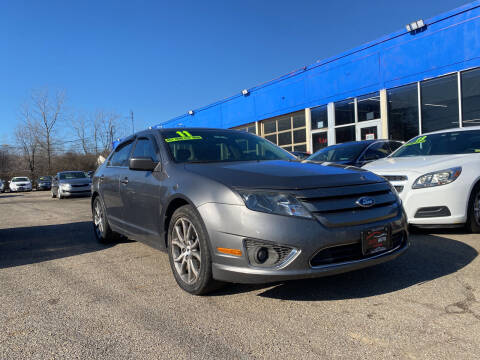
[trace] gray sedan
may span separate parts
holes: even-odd
[[[181,288],[193,294],[202,294],[212,290],[219,282],[258,283],[317,277],[359,269],[391,260],[405,251],[409,244],[404,211],[395,190],[383,179],[365,170],[327,163],[302,163],[289,153],[266,140],[251,134],[230,130],[198,129],[153,129],[138,133],[122,141],[93,176],[92,211],[95,234],[101,242],[114,241],[120,234],[143,242],[168,252],[173,275]]]
[[[66,197],[79,196],[91,196],[91,179],[87,177],[85,173],[81,171],[63,171],[65,172],[60,172],[55,176],[51,185],[51,194],[52,198],[56,198],[61,199]]]

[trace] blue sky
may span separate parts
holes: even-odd
[[[76,1],[30,0],[3,1],[0,7],[0,143],[14,143],[12,134],[18,120],[19,109],[32,89],[64,89],[67,94],[68,111],[72,113],[81,112],[86,114],[100,108],[127,116],[130,110],[134,111],[137,130],[166,120],[218,100],[316,61],[339,53],[404,27],[405,24],[421,18],[425,19],[467,3],[461,0],[348,1],[344,0],[326,1],[286,0],[161,1],[110,1],[104,0]]]

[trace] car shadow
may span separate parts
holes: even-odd
[[[0,194],[0,198],[4,198],[15,197],[21,196],[23,195],[17,194]]]
[[[16,228],[0,229],[0,269],[10,267],[30,264],[72,256],[92,252],[103,250],[115,245],[114,243],[105,245],[98,242],[94,235],[91,221],[55,225],[39,226]],[[122,240],[123,243],[130,240]]]
[[[258,294],[258,296],[283,300],[304,301],[324,301],[344,299],[362,298],[394,292],[418,284],[436,279],[453,273],[463,268],[475,259],[479,253],[473,248],[462,242],[440,236],[418,234],[411,238],[411,246],[404,255],[390,262],[360,270],[333,276],[314,279],[289,281],[276,284],[262,285],[228,285],[213,294],[218,296],[235,294],[269,288]]]

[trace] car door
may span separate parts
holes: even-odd
[[[162,177],[161,172],[156,170],[162,166],[160,164],[154,171],[136,170],[127,170],[120,178],[120,192],[125,205],[123,214],[128,230],[135,238],[148,242],[158,238],[159,232],[159,223],[161,207],[160,202],[160,194],[162,190]],[[152,136],[146,135],[137,137],[131,158],[150,158],[156,163],[160,163],[159,149],[155,140]]]
[[[122,217],[124,204],[121,197],[119,180],[128,170],[128,161],[133,145],[133,138],[118,145],[114,152],[110,157],[105,167],[102,168],[98,175],[99,186],[99,190],[103,200],[109,221],[113,226],[124,228],[124,221]]]

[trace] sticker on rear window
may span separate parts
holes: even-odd
[[[424,136],[417,138],[415,141],[405,144],[405,146],[415,145],[423,143],[427,142],[426,141],[427,136]]]
[[[169,143],[170,142],[182,141],[189,140],[198,140],[203,138],[200,136],[195,136],[191,135],[188,131],[177,131],[176,133],[180,136],[178,137],[170,138],[166,138],[165,141]]]

